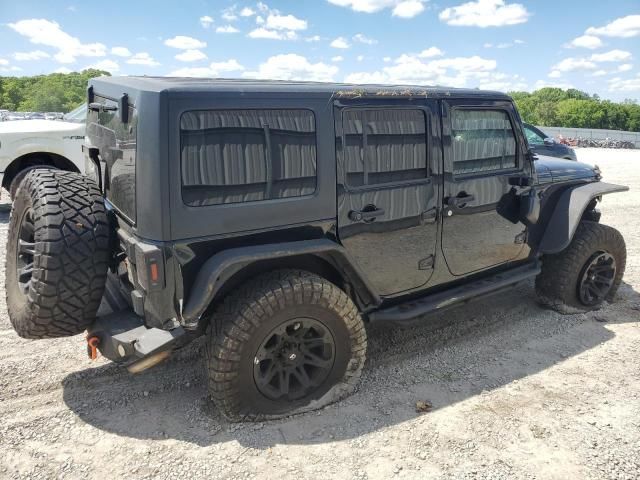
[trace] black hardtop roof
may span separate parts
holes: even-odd
[[[111,77],[106,76],[91,79],[90,84],[95,86],[96,93],[99,93],[101,84],[110,90],[119,87],[125,92],[132,90],[143,92],[223,92],[260,93],[264,92],[277,93],[296,93],[316,95],[324,95],[348,98],[365,97],[455,97],[459,98],[472,97],[483,97],[496,99],[511,99],[505,93],[493,91],[475,89],[451,88],[441,86],[354,84],[292,81],[209,78],[171,77],[131,76],[119,76]]]

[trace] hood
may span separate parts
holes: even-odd
[[[556,183],[575,180],[596,180],[598,177],[598,172],[593,166],[580,162],[541,155],[536,155],[537,158],[534,163],[540,184],[552,182]]]
[[[83,129],[85,124],[81,123],[77,123],[54,120],[49,120],[35,119],[33,120],[23,120],[0,122],[0,134],[7,133],[7,134],[20,133],[29,134],[34,133],[57,132],[62,132]]]

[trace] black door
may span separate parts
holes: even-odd
[[[483,102],[453,101],[443,102],[443,138],[445,161],[445,175],[442,250],[451,274],[463,275],[502,264],[509,261],[518,259],[527,254],[525,226],[517,220],[517,200],[514,189],[509,184],[509,177],[528,175],[530,167],[524,154],[526,146],[514,129],[518,123],[511,102]]]
[[[403,101],[396,101],[393,105],[343,106],[335,108],[338,172],[338,237],[380,295],[391,295],[418,288],[426,284],[431,276],[437,235],[436,214],[437,197],[430,171],[430,146],[428,128],[431,124],[431,109],[424,107],[403,105]]]

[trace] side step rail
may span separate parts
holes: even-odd
[[[446,308],[499,292],[516,285],[540,273],[540,266],[538,262],[524,265],[447,290],[409,301],[405,303],[375,311],[369,314],[369,322],[401,322],[408,321],[427,314],[438,312]]]

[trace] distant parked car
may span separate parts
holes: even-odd
[[[25,114],[21,112],[10,112],[5,119],[11,121],[20,120],[24,120],[25,118]]]
[[[569,160],[577,161],[577,157],[573,149],[556,141],[554,138],[547,135],[539,129],[532,125],[525,123],[523,123],[525,134],[530,147],[533,152],[537,154],[542,155],[561,158]]]
[[[84,173],[84,159],[81,148],[85,135],[86,103],[65,115],[62,121],[56,120],[46,120],[44,114],[40,113],[38,118],[25,120],[25,115],[17,112],[10,115],[13,119],[24,120],[20,122],[0,122],[0,178],[1,186],[8,190],[13,198],[21,181],[29,171],[35,168],[49,168]]]
[[[32,120],[42,120],[46,119],[45,114],[40,112],[31,112],[27,117],[27,119]]]

